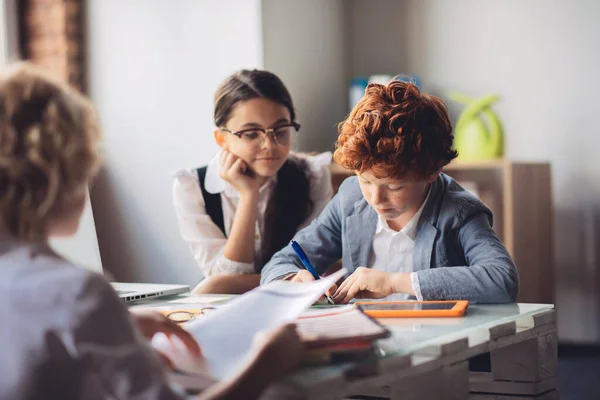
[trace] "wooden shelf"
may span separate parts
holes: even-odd
[[[503,168],[510,162],[504,159],[495,159],[493,160],[467,161],[455,160],[448,165],[443,169],[446,171],[454,170],[471,169],[483,169],[481,170],[490,169],[498,169]]]
[[[455,162],[443,170],[459,182],[472,182],[477,185],[479,197],[494,213],[494,229],[507,248],[519,270],[520,284],[519,302],[536,303],[554,303],[553,232],[553,212],[551,186],[551,169],[549,163],[537,162],[514,162],[506,160],[496,160],[487,162]]]
[[[444,172],[459,182],[470,182],[476,185],[479,198],[490,208],[494,215],[494,229],[507,248],[519,270],[520,284],[519,302],[534,303],[554,303],[553,231],[553,213],[551,183],[551,169],[549,164],[544,162],[516,162],[504,159],[485,161],[456,161],[444,168]],[[354,174],[335,164],[331,166],[333,187],[336,192],[343,179]]]
[[[511,165],[535,165],[539,166],[548,164],[545,162],[529,162],[513,161],[503,158],[498,159],[484,160],[471,160],[467,161],[461,160],[455,160],[445,167],[444,168],[445,171],[470,169],[468,170],[478,170],[501,169]]]

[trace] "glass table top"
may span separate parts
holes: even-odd
[[[534,314],[552,309],[554,305],[548,304],[522,304],[478,305],[470,305],[467,313],[464,317],[456,318],[408,318],[378,319],[378,321],[387,327],[392,333],[391,337],[377,341],[381,357],[401,355],[411,353],[421,348],[433,345],[440,345],[464,338],[468,338],[470,347],[482,342],[489,340],[489,328],[509,322],[524,322]]]
[[[533,326],[532,319],[533,315],[553,309],[553,304],[535,304],[517,303],[515,304],[478,305],[469,305],[467,313],[464,317],[434,318],[390,318],[377,320],[391,331],[391,337],[377,341],[378,354],[376,356],[380,359],[411,354],[427,347],[446,344],[466,337],[470,348],[489,340],[489,329],[502,324],[515,321],[518,326],[529,327]],[[355,362],[316,367],[305,367],[285,377],[282,381],[299,385],[304,385],[312,382],[326,380],[330,377],[343,375],[344,371],[360,363]],[[160,301],[144,301],[137,303],[131,308],[154,306],[168,306],[173,308],[188,307],[199,304],[221,305],[236,296],[229,295],[201,295],[200,297],[181,295]]]
[[[553,309],[553,304],[514,303],[510,304],[469,305],[467,313],[464,317],[432,318],[381,318],[377,321],[391,330],[391,337],[376,341],[380,351],[379,357],[384,357],[408,354],[422,348],[434,345],[440,345],[464,338],[468,338],[470,347],[489,339],[489,328],[513,321],[525,323],[534,314]],[[162,301],[158,300],[143,301],[135,304],[131,308],[154,306],[168,306],[174,308],[188,307],[200,304],[220,305],[237,296],[229,295],[202,295],[198,297],[185,295],[179,295]]]
[[[553,309],[553,304],[521,304],[481,305],[470,305],[467,313],[464,317],[456,318],[397,318],[377,319],[391,331],[391,337],[376,341],[379,352],[376,356],[380,359],[410,354],[430,346],[441,345],[465,338],[467,338],[469,347],[488,341],[490,328],[509,322],[515,321],[517,326],[533,327],[532,315]],[[342,375],[347,371],[362,363],[356,361],[352,363],[336,364],[319,367],[307,367],[285,377],[283,381],[298,386],[309,386],[314,383]],[[372,362],[367,358],[364,362]]]

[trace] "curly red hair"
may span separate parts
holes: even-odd
[[[423,179],[439,170],[457,156],[457,152],[453,149],[453,140],[452,127],[445,104],[437,97],[420,93],[419,89],[413,84],[395,80],[386,85],[369,84],[363,97],[344,122],[340,123],[334,161],[347,169],[361,173],[369,169],[376,177],[402,178],[410,174],[417,179]]]

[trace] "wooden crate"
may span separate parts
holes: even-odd
[[[294,384],[274,384],[261,396],[261,400],[280,399],[309,400],[345,399],[351,396],[397,400],[415,399],[480,400],[504,400],[525,399],[550,400],[559,399],[556,387],[557,365],[556,334],[556,317],[554,309],[532,315],[523,315],[518,320],[486,328],[488,334],[478,340],[467,337],[423,348],[409,354],[381,359],[365,364],[358,368],[347,367],[343,371],[332,369],[305,370],[302,379],[296,379]],[[488,352],[492,354],[491,364],[492,372],[487,374],[468,372],[468,359]],[[525,358],[522,353],[525,348]]]

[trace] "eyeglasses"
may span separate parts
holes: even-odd
[[[170,313],[165,316],[172,321],[180,324],[181,323],[189,322],[190,321],[201,315],[205,315],[211,312],[216,308],[213,307],[204,307],[197,311],[175,311]]]
[[[265,129],[263,128],[250,128],[238,131],[232,131],[223,127],[218,128],[236,136],[245,142],[253,145],[262,146],[265,142],[268,135],[273,139],[275,143],[281,146],[290,146],[292,142],[296,132],[298,132],[300,128],[300,124],[294,122],[287,124],[278,126],[274,128]]]

